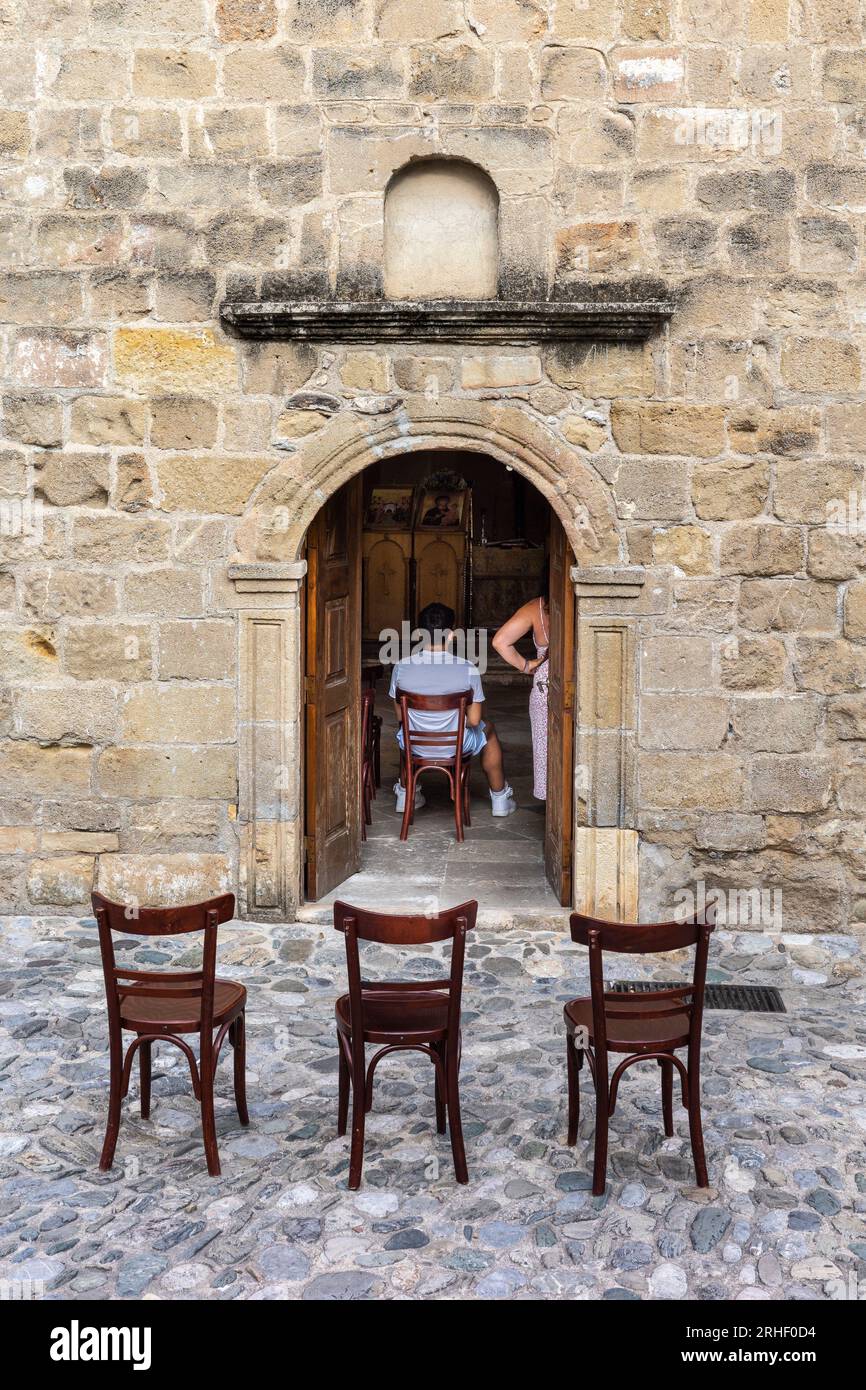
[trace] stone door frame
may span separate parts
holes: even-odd
[[[306,563],[301,557],[307,527],[325,501],[351,477],[382,458],[408,452],[453,449],[485,453],[519,471],[542,493],[561,519],[577,562],[573,569],[578,619],[577,668],[574,673],[575,762],[574,905],[599,915],[635,916],[637,905],[637,831],[634,825],[634,746],[637,724],[637,604],[644,582],[644,570],[622,563],[623,541],[610,489],[591,464],[520,405],[500,402],[434,401],[418,398],[385,404],[379,415],[342,410],[318,436],[269,473],[238,530],[239,553],[228,567],[229,601],[238,613],[239,673],[239,914],[245,920],[291,922],[303,898],[303,776],[302,601]]]

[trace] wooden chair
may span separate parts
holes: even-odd
[[[365,688],[362,694],[361,763],[360,808],[361,838],[366,841],[366,826],[372,823],[371,804],[376,795],[375,764],[376,754],[374,720],[378,717],[374,715],[375,693],[372,688]]]
[[[666,1136],[673,1136],[672,1101],[674,1066],[680,1074],[682,1103],[687,1109],[697,1186],[709,1186],[701,1124],[699,1084],[702,1017],[709,941],[714,924],[696,920],[641,925],[609,922],[575,914],[570,917],[571,940],[589,948],[591,997],[571,1000],[563,1009],[567,1035],[568,1117],[568,1145],[576,1144],[579,1119],[579,1075],[586,1052],[596,1093],[596,1121],[592,1194],[601,1196],[605,1191],[609,1118],[614,1112],[619,1084],[626,1069],[639,1060],[656,1060],[661,1070],[663,1120]],[[693,981],[691,985],[636,994],[604,991],[603,951],[649,954],[682,949],[696,945]],[[628,1054],[616,1067],[608,1082],[608,1052]],[[675,1054],[687,1047],[687,1065]]]
[[[163,1040],[178,1045],[189,1063],[194,1095],[200,1101],[203,1136],[209,1174],[220,1175],[214,1112],[214,1076],[222,1044],[227,1034],[234,1053],[234,1092],[240,1124],[249,1124],[245,1090],[245,1020],[246,990],[241,984],[215,977],[218,924],[232,920],[236,900],[230,893],[204,902],[175,908],[139,908],[135,912],[94,892],[92,902],[98,928],[108,1009],[110,1053],[110,1094],[108,1122],[99,1167],[107,1171],[112,1165],[119,1130],[122,1100],[127,1096],[134,1054],[139,1051],[142,1118],[150,1116],[152,1043]],[[193,971],[137,971],[116,965],[112,932],[138,936],[171,936],[204,931],[202,969]],[[189,1044],[177,1034],[200,1034],[199,1065]],[[123,1030],[137,1034],[123,1057]]]
[[[403,740],[402,761],[402,778],[406,791],[405,804],[400,834],[401,841],[407,840],[414,817],[414,804],[417,781],[422,773],[433,770],[440,771],[447,776],[455,812],[456,838],[461,843],[464,839],[464,825],[471,825],[470,798],[471,757],[463,754],[463,741],[467,706],[473,702],[473,692],[469,690],[453,695],[425,696],[398,689],[395,696],[400,707]],[[410,728],[410,711],[457,711],[457,727],[453,731],[425,732]],[[453,746],[454,753],[425,756],[425,749],[440,749]]]
[[[447,1114],[456,1179],[460,1184],[469,1182],[460,1117],[458,1078],[461,1050],[460,1017],[466,933],[475,927],[478,902],[471,901],[433,916],[409,916],[374,913],[339,902],[334,903],[334,927],[345,935],[349,991],[336,1000],[335,1009],[339,1062],[338,1136],[346,1134],[350,1086],[352,1093],[352,1132],[348,1188],[360,1187],[363,1161],[365,1116],[372,1109],[374,1072],[382,1057],[396,1051],[418,1051],[429,1056],[435,1070],[435,1101],[437,1132],[445,1133]],[[412,947],[447,940],[453,940],[449,978],[432,980],[367,982],[361,975],[358,941],[373,941],[397,947]],[[366,1065],[366,1044],[382,1044]]]

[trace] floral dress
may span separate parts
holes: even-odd
[[[546,800],[547,784],[548,712],[549,666],[545,662],[535,670],[529,700],[529,710],[532,736],[534,781],[533,795],[540,800]],[[539,616],[542,631],[548,642],[542,646],[535,642],[537,657],[543,658],[549,652],[549,636],[545,620],[542,600],[539,598]]]

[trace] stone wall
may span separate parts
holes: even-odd
[[[783,888],[787,929],[829,931],[866,923],[866,558],[863,226],[866,57],[859,0],[789,5],[783,0],[558,0],[278,0],[0,0],[0,118],[2,401],[0,576],[3,740],[0,746],[0,839],[4,910],[80,911],[92,883],[146,899],[234,884],[237,874],[237,618],[226,568],[259,498],[291,495],[316,440],[404,410],[408,392],[481,413],[511,408],[544,425],[560,443],[548,487],[580,520],[585,477],[610,499],[618,524],[597,539],[604,559],[648,567],[640,608],[635,791],[644,909],[652,913],[693,880]],[[653,274],[681,291],[670,329],[647,345],[351,349],[233,341],[219,326],[222,299],[377,295],[382,288],[383,192],[392,173],[414,157],[469,158],[493,177],[499,193],[500,293],[512,297],[579,296],[582,283]]]

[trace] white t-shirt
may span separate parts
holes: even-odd
[[[393,669],[389,695],[394,700],[398,688],[419,695],[438,695],[455,694],[472,689],[472,702],[483,702],[485,698],[478,670],[472,663],[447,651],[436,649],[415,653],[407,660],[399,662]],[[409,710],[410,729],[425,732],[454,732],[458,723],[458,710],[421,711]],[[444,746],[440,749],[424,747],[425,756],[444,756],[453,752],[453,747]]]

